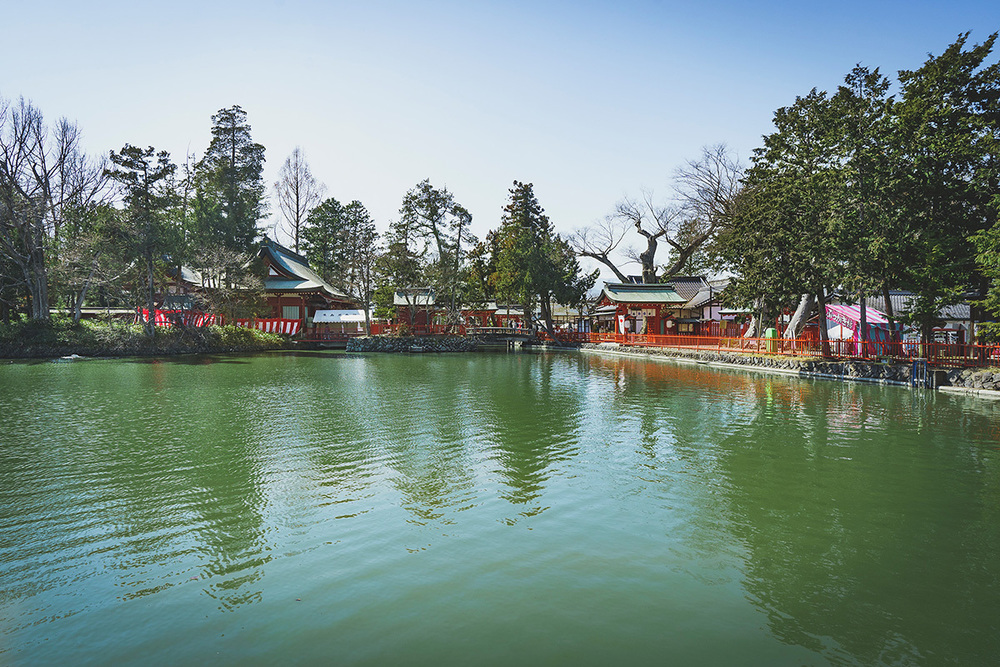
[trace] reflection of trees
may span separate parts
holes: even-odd
[[[369,360],[375,385],[400,387],[400,377],[405,378],[406,392],[380,397],[373,418],[385,434],[380,445],[386,452],[385,463],[395,471],[392,483],[403,494],[403,505],[415,516],[416,522],[451,521],[447,515],[477,503],[476,477],[490,461],[497,461],[501,479],[510,491],[501,496],[516,505],[529,505],[541,495],[551,461],[575,447],[579,408],[576,388],[564,384],[581,379],[559,366],[572,363],[569,357],[548,358],[525,355],[483,355],[436,358],[387,355]],[[538,513],[543,507],[526,508],[521,514]]]
[[[799,402],[792,393],[773,389],[791,383],[759,381],[761,409],[751,421],[739,425],[717,448],[717,471],[731,529],[747,550],[745,587],[752,601],[768,614],[773,633],[784,641],[826,653],[831,660],[860,663],[946,661],[982,664],[997,651],[996,620],[986,622],[994,632],[984,632],[984,618],[1000,619],[1000,585],[993,564],[1000,542],[996,458],[991,469],[978,464],[968,447],[953,444],[975,437],[930,406],[914,402],[914,395],[901,390],[813,383],[809,402]],[[970,478],[983,480],[979,487],[969,488],[970,470],[977,470]]]
[[[499,474],[510,490],[500,496],[513,504],[525,506],[532,504],[541,496],[553,461],[570,457],[577,448],[581,421],[581,392],[575,384],[581,382],[575,359],[557,355],[520,355],[513,357],[486,358],[484,372],[478,376],[477,395],[484,408],[493,457],[500,466]],[[521,515],[528,516],[543,512],[545,507],[535,506],[521,510]]]
[[[470,394],[468,366],[451,358],[440,359],[391,355],[368,358],[373,387],[392,388],[393,393],[380,395],[369,413],[372,428],[379,432],[381,440],[378,444],[385,453],[384,464],[395,472],[391,482],[402,495],[402,505],[414,515],[416,524],[434,521],[452,522],[447,514],[467,506],[474,494],[473,459],[467,450],[471,427],[468,413],[475,400]]]
[[[784,642],[814,650],[835,663],[988,663],[1000,646],[1000,577],[996,566],[1000,537],[1000,461],[997,451],[1000,406],[903,389],[807,381],[624,358],[588,356],[591,376],[608,389],[599,397],[608,421],[624,425],[635,451],[638,475],[647,483],[643,492],[663,499],[664,506],[683,506],[685,521],[671,525],[671,535],[683,545],[684,557],[698,563],[691,576],[711,577],[717,563],[742,559],[746,597],[767,615],[772,633]]]

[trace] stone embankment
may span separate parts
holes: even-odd
[[[738,366],[807,377],[910,386],[914,384],[936,388],[981,391],[1000,391],[1000,368],[982,369],[936,369],[929,366],[925,376],[922,368],[915,368],[913,363],[896,363],[849,361],[829,361],[813,358],[801,358],[759,354],[741,354],[706,351],[584,343],[581,349],[606,353],[672,358],[676,360],[722,366]],[[916,369],[917,375],[916,384],[912,375]]]
[[[346,350],[350,352],[387,352],[396,353],[419,352],[469,352],[478,349],[475,341],[467,338],[455,336],[411,337],[403,336],[367,336],[348,339]]]
[[[949,381],[949,386],[980,390],[1000,390],[1000,368],[991,368],[989,369],[962,369],[949,371],[948,375]]]

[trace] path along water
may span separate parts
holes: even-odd
[[[353,355],[341,353],[279,353],[248,357],[17,363],[0,366],[0,664],[790,664],[989,664],[1000,650],[1000,405],[970,397],[770,376],[636,359],[577,354]]]

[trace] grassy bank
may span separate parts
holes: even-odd
[[[170,328],[158,327],[154,338],[147,337],[140,325],[110,321],[82,321],[77,323],[65,318],[55,318],[49,322],[21,321],[6,325],[0,324],[0,358],[52,358],[70,355],[110,357],[137,356],[153,356],[202,353],[247,352],[280,349],[287,346],[285,337],[256,330],[231,326],[217,326],[193,328]]]

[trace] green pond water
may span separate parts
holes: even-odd
[[[648,665],[997,664],[1000,648],[1000,402],[887,387],[839,384],[590,354],[349,355],[342,353],[283,353],[250,357],[19,363],[0,364],[0,665],[179,664]]]

